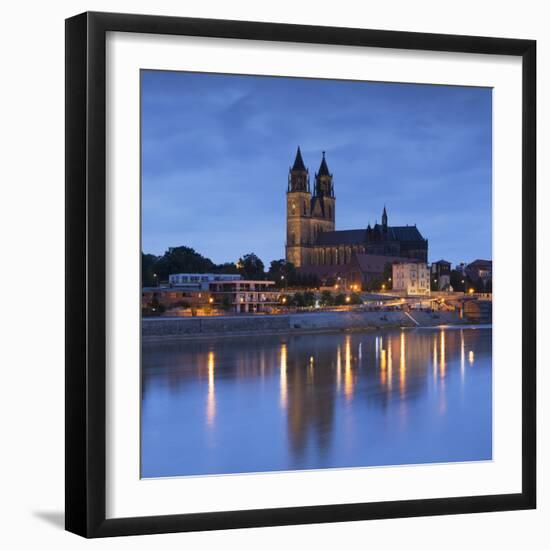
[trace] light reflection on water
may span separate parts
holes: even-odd
[[[487,328],[387,330],[382,333],[314,334],[225,338],[143,345],[142,445],[142,476],[147,477],[211,474],[491,459],[492,396],[491,349],[492,330]]]

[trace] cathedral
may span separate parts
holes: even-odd
[[[324,151],[318,172],[315,173],[313,195],[310,188],[309,172],[304,163],[299,146],[294,163],[289,170],[287,197],[287,223],[286,260],[292,263],[303,272],[309,267],[320,266],[335,266],[349,264],[355,256],[364,255],[390,256],[394,258],[412,259],[427,262],[428,250],[428,240],[423,238],[416,225],[396,226],[388,226],[388,215],[384,206],[380,224],[369,225],[365,228],[346,230],[336,230],[336,199],[334,189],[333,176],[328,167]]]

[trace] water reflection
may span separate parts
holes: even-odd
[[[345,372],[344,393],[348,401],[352,399],[353,393],[353,377],[352,368],[351,345],[351,336],[346,334],[345,339]]]
[[[213,351],[208,351],[208,387],[207,402],[206,421],[208,426],[212,426],[214,422],[216,412],[215,389],[214,371],[215,365],[215,356]]]
[[[281,343],[280,360],[280,403],[282,408],[286,410],[287,402],[287,347],[285,343]]]
[[[142,461],[144,476],[160,476],[412,463],[457,460],[475,460],[491,458],[491,329],[402,330],[381,333],[325,334],[241,338],[144,345],[143,356]],[[470,366],[476,361],[476,369],[465,370],[466,349]],[[197,408],[197,401],[206,399],[206,408]]]

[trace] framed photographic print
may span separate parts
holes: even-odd
[[[341,28],[85,12],[66,21],[66,305],[66,529],[90,537],[525,509],[535,508],[535,80],[535,41]]]

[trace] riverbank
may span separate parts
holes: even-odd
[[[431,327],[443,325],[451,325],[468,324],[468,321],[461,319],[456,312],[412,312],[408,313],[400,311],[346,311],[342,312],[324,312],[296,313],[286,315],[203,317],[161,318],[163,317],[142,319],[142,341],[152,341],[170,339],[183,339],[218,336],[324,332],[377,330],[385,328],[416,327]]]

